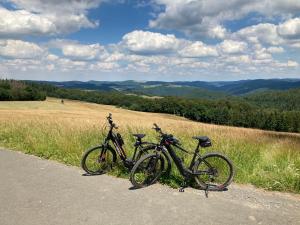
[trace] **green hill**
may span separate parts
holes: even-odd
[[[134,90],[134,92],[138,94],[142,94],[158,96],[172,96],[190,98],[198,98],[211,99],[215,99],[222,98],[230,96],[230,95],[224,92],[205,90],[207,89],[199,88],[195,87],[170,85],[169,84],[167,85],[161,85],[145,86],[142,88]]]
[[[300,111],[300,88],[296,88],[298,89],[292,89],[284,91],[268,91],[260,92],[249,95],[243,98],[246,100],[246,101],[261,107],[268,108],[274,108],[287,111]]]

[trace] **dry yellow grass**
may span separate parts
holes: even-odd
[[[113,114],[113,118],[125,140],[126,148],[130,155],[131,147],[134,140],[130,134],[137,132],[145,132],[150,140],[155,141],[157,135],[150,129],[155,121],[166,133],[171,133],[181,140],[184,146],[191,150],[195,147],[196,143],[191,137],[195,135],[206,135],[212,138],[214,148],[205,150],[225,152],[233,161],[237,171],[235,182],[250,183],[269,189],[300,192],[300,134],[271,132],[258,130],[215,125],[193,122],[180,117],[163,114],[138,112],[117,108],[113,106],[101,105],[68,100],[61,104],[60,99],[49,98],[43,102],[0,102],[0,146],[15,148],[47,158],[51,158],[78,166],[82,152],[88,147],[102,141],[103,135],[101,129],[106,122],[105,118],[109,112]]]

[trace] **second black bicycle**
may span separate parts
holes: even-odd
[[[180,146],[180,142],[172,135],[163,133],[159,127],[154,123],[154,129],[161,135],[161,140],[155,152],[144,156],[138,160],[132,169],[130,177],[131,182],[135,188],[139,188],[147,186],[154,183],[162,174],[164,169],[165,163],[164,157],[161,156],[161,153],[167,150],[179,171],[184,179],[181,190],[183,191],[189,181],[193,180],[201,189],[219,191],[223,190],[232,182],[234,174],[233,164],[225,155],[215,152],[208,153],[201,156],[200,153],[200,147],[204,148],[211,146],[211,142],[209,138],[205,136],[197,136],[192,138],[198,141],[197,147],[193,153],[186,150]],[[173,147],[193,156],[189,166],[185,166],[181,158],[176,153]]]

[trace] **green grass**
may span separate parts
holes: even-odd
[[[46,102],[36,103],[0,103],[0,146],[18,150],[44,158],[58,161],[70,165],[79,166],[81,157],[84,151],[90,147],[102,142],[106,131],[103,127],[105,123],[105,115],[112,111],[115,122],[120,126],[119,130],[125,141],[125,150],[130,157],[133,152],[134,139],[132,133],[147,133],[146,140],[158,142],[156,133],[150,129],[153,122],[157,123],[167,132],[172,133],[182,142],[183,146],[190,150],[194,149],[197,142],[190,137],[194,135],[208,135],[213,140],[213,147],[204,149],[204,151],[218,151],[224,153],[233,161],[236,172],[234,182],[250,184],[269,190],[273,190],[300,193],[300,135],[269,132],[257,130],[203,124],[189,121],[178,117],[158,114],[134,112],[109,106],[103,106],[72,101],[68,102],[63,106],[58,103],[59,100],[51,99]],[[182,179],[176,167],[172,165],[172,174],[168,177],[163,177],[160,181],[173,187],[178,187]],[[128,177],[128,172],[120,162],[111,174],[122,177]],[[190,159],[186,155],[182,155],[185,159],[185,163],[189,163]]]

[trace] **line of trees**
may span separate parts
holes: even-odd
[[[46,98],[46,93],[43,91],[33,86],[33,84],[20,81],[12,80],[0,80],[0,101],[17,101],[40,100],[45,100]]]

